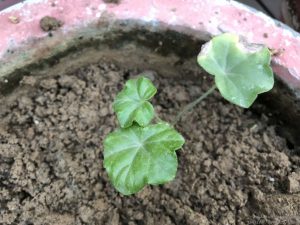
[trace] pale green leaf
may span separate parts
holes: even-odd
[[[134,125],[128,128],[123,128],[108,135],[104,141],[104,166],[108,173],[110,179],[117,190],[123,194],[127,195],[135,193],[142,189],[145,185],[150,184],[156,185],[165,183],[175,178],[177,167],[177,157],[175,151],[181,148],[184,143],[184,138],[172,127],[166,123],[153,124],[146,127],[141,127],[137,125]]]
[[[251,44],[248,43],[237,35],[227,33],[215,37],[210,41],[204,45],[198,57],[198,63],[209,73],[215,76],[215,83],[222,96],[229,101],[235,104],[246,108],[250,107],[257,97],[258,94],[271,90],[274,84],[274,79],[272,70],[270,66],[271,56],[269,49],[263,45]]]
[[[149,101],[155,94],[157,90],[150,80],[144,77],[138,77],[140,78],[128,80],[125,85],[124,89],[118,94],[113,104],[114,111],[115,111],[121,127],[125,128],[131,126],[134,121],[138,123],[141,126],[145,126],[150,123],[154,116],[154,109],[152,105]]]

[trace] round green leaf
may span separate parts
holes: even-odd
[[[274,79],[272,70],[270,66],[271,56],[269,49],[262,45],[248,43],[237,35],[227,33],[213,38],[211,41],[204,45],[198,57],[198,63],[209,73],[215,76],[215,82],[222,96],[229,101],[235,104],[246,108],[250,107],[260,93],[266,92],[272,89],[274,84]]]
[[[155,87],[149,79],[144,77],[138,77],[140,78],[128,80],[125,85],[124,89],[118,94],[113,104],[114,111],[116,112],[121,127],[125,128],[132,125],[133,121],[137,122],[141,126],[145,126],[150,123],[154,116],[154,109],[152,105],[148,100],[149,100],[154,96],[157,91]]]
[[[141,127],[136,125],[118,130],[108,135],[104,141],[104,166],[108,173],[110,179],[117,190],[123,194],[127,195],[135,193],[142,189],[147,184],[163,184],[175,178],[177,167],[177,161],[176,150],[182,147],[184,143],[184,138],[172,127],[166,123],[153,124],[146,127]]]

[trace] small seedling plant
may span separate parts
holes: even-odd
[[[217,89],[224,98],[230,102],[246,109],[251,106],[259,94],[271,90],[274,84],[274,79],[272,70],[270,66],[271,54],[268,48],[262,45],[250,44],[237,35],[225,33],[219,36],[215,37],[203,46],[197,60],[201,67],[214,77],[215,84],[205,93],[193,102],[189,104],[180,111],[173,122],[166,122],[159,119],[150,100],[156,94],[157,90],[151,81],[147,78],[143,76],[133,79],[127,81],[124,88],[117,96],[113,104],[113,108],[116,114],[120,125],[119,129],[109,134],[104,141],[104,166],[114,187],[120,192],[125,195],[133,194],[139,191],[147,184],[154,185],[163,184],[175,179],[178,163],[176,151],[181,149],[185,141],[183,137],[179,132],[175,130],[174,126],[184,114]]]

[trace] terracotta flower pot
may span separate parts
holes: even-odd
[[[13,104],[0,106],[0,116],[10,121],[7,126],[0,121],[0,156],[0,183],[1,193],[0,200],[4,213],[2,224],[45,224],[217,224],[282,223],[291,224],[291,216],[299,225],[299,193],[297,159],[291,161],[288,156],[291,152],[282,139],[270,140],[270,136],[277,136],[275,129],[267,123],[274,113],[281,122],[280,128],[291,148],[299,144],[300,110],[300,35],[285,25],[253,9],[234,1],[222,0],[124,0],[117,1],[72,0],[33,0],[0,11],[0,99],[10,100],[14,92],[21,97]],[[190,148],[180,154],[185,160],[178,173],[178,179],[168,185],[147,189],[133,197],[126,198],[115,192],[102,168],[102,149],[101,141],[114,127],[114,117],[110,104],[119,88],[129,76],[128,67],[136,71],[154,71],[170,80],[161,83],[162,95],[166,100],[159,110],[167,111],[174,106],[182,106],[172,98],[188,103],[190,93],[198,93],[200,85],[208,81],[207,76],[199,77],[200,69],[196,61],[201,45],[212,37],[225,32],[230,32],[241,35],[251,42],[265,44],[274,51],[272,66],[277,79],[275,88],[269,94],[262,97],[262,109],[268,107],[269,114],[258,117],[251,111],[238,109],[233,106],[228,110],[222,105],[229,104],[215,96],[212,102],[203,105],[207,113],[201,124],[201,109],[190,122],[194,127],[186,125],[185,135],[196,134],[197,143],[192,143],[193,138],[188,138]],[[241,132],[246,134],[240,139],[223,137],[234,132],[238,137]],[[88,101],[74,106],[74,99],[86,99],[85,94],[89,95]],[[217,130],[214,121],[221,122],[226,125],[226,129]],[[176,79],[191,82],[179,87]],[[23,95],[23,87],[30,94],[35,94],[33,98]],[[222,116],[215,119],[214,105]],[[87,90],[87,78],[94,81]],[[154,81],[163,79],[153,72]],[[69,73],[78,75],[74,83]],[[91,65],[90,70],[81,69],[83,65]],[[219,138],[226,142],[219,145],[215,140]],[[24,127],[13,127],[17,123],[23,123]],[[245,213],[252,217],[239,219]],[[207,141],[207,133],[215,135]],[[184,178],[193,179],[192,183],[185,182]],[[116,75],[116,68],[125,71]],[[250,120],[246,119],[249,113],[254,117]],[[46,122],[49,128],[44,134],[44,130]],[[225,143],[234,143],[235,149]],[[59,106],[52,110],[51,103]],[[66,99],[68,104],[58,105]],[[255,188],[258,184],[265,192]],[[233,112],[239,116],[232,119]],[[193,132],[201,128],[200,134]],[[81,128],[74,132],[79,123]],[[89,129],[89,135],[82,135]],[[255,145],[248,144],[255,139]],[[243,159],[235,159],[243,154]],[[36,89],[36,83],[42,84]],[[109,62],[101,64],[104,59]],[[112,83],[107,85],[109,79]]]

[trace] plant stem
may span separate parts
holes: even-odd
[[[155,114],[155,118],[157,121],[158,122],[162,122],[164,120],[160,119],[160,118],[157,114],[156,112]]]
[[[172,122],[173,126],[180,120],[180,119],[183,115],[192,109],[199,103],[208,96],[216,89],[216,85],[214,85],[202,95],[194,101],[185,106],[177,115],[173,123]]]

